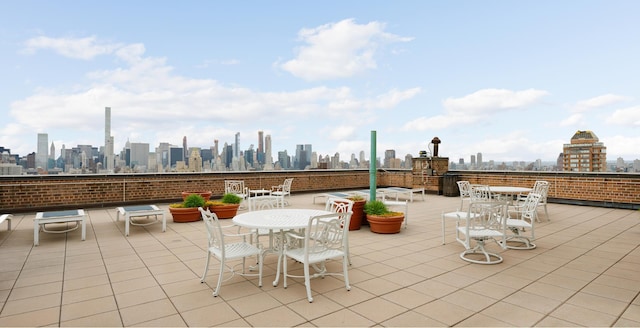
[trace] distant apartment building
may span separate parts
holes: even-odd
[[[600,142],[594,132],[586,130],[582,131],[578,130],[573,136],[569,144],[563,144],[563,170],[577,172],[605,172],[607,167],[606,164],[606,148],[602,142]]]

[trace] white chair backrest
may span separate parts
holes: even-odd
[[[240,180],[225,180],[225,193],[244,194],[246,190],[244,185],[244,181]]]
[[[485,230],[497,230],[504,233],[506,228],[507,208],[506,203],[490,201],[477,201],[470,204],[468,212],[466,229],[467,231],[467,236],[469,236],[469,232],[474,232],[471,234],[481,234]]]
[[[460,196],[465,197],[469,197],[470,195],[470,185],[469,181],[457,181],[458,186],[459,188]]]
[[[535,182],[532,192],[540,195],[540,202],[546,202],[549,186],[549,182],[540,180]]]
[[[208,247],[216,250],[224,257],[225,253],[224,240],[224,235],[218,219],[216,214],[209,211],[209,209],[204,210],[201,206],[199,209],[201,213],[207,231],[208,239]],[[213,252],[214,254],[217,252]]]
[[[340,213],[351,212],[353,207],[354,202],[348,199],[344,198],[339,198],[329,197],[326,202],[325,211],[328,211],[336,213]]]
[[[329,214],[316,216],[310,218],[305,234],[304,246],[305,250],[305,255],[307,264],[309,257],[316,253],[325,252],[329,250],[335,250],[346,251],[348,227],[352,213],[351,211],[348,212],[337,212]]]
[[[489,186],[487,185],[471,184],[469,190],[469,194],[472,202],[480,202],[489,201],[493,198],[492,197]]]
[[[279,201],[279,197],[275,196],[268,195],[259,196],[251,197],[249,201],[249,211],[255,211],[271,209],[277,208],[281,208],[282,202]]]
[[[533,224],[535,220],[537,208],[538,204],[541,199],[541,195],[536,193],[530,192],[518,212],[521,219],[525,220],[531,224]]]
[[[293,179],[294,178],[286,178],[283,184],[283,191],[289,193],[291,191],[291,187]]]

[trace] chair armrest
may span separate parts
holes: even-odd
[[[282,191],[284,189],[284,185],[279,185],[277,186],[273,186],[271,187],[271,191]]]

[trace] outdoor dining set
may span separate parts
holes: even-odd
[[[535,248],[535,223],[540,221],[538,214],[538,207],[544,207],[547,221],[549,217],[546,208],[549,185],[548,181],[536,181],[532,188],[507,186],[493,186],[477,184],[472,184],[468,181],[457,181],[461,202],[459,207],[455,212],[442,212],[442,244],[445,244],[446,221],[455,220],[455,239],[464,246],[464,251],[460,254],[460,258],[471,263],[488,264],[497,264],[503,261],[502,256],[487,249],[487,242],[494,241],[502,249],[528,250]]]

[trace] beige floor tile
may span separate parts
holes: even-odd
[[[511,324],[517,326],[531,326],[543,318],[544,314],[529,309],[504,302],[498,302],[487,308],[482,311],[483,314],[490,316],[494,318]]]
[[[425,278],[421,276],[408,272],[404,271],[397,271],[387,275],[380,277],[402,286],[408,286],[425,280]]]
[[[140,323],[133,326],[148,327],[187,327],[187,325],[179,314],[172,315],[145,322]]]
[[[172,303],[167,299],[163,299],[155,301],[120,309],[120,311],[124,325],[129,326],[169,316],[178,313]]]
[[[455,292],[458,288],[450,285],[432,280],[426,280],[426,281],[407,287],[417,291],[426,295],[428,295],[434,298],[440,298],[448,294]]]
[[[517,289],[513,288],[500,285],[485,281],[478,281],[464,288],[464,290],[476,293],[476,294],[485,295],[494,299],[498,300],[502,299],[515,292]]]
[[[59,282],[63,281],[63,272],[57,272],[50,274],[43,275],[25,276],[21,276],[17,279],[14,287],[16,288],[23,287],[27,287],[42,284],[50,283]]]
[[[117,305],[113,296],[105,296],[107,297],[98,298],[75,303],[62,305],[61,312],[61,321],[67,321],[102,313],[117,310]]]
[[[621,288],[595,283],[591,283],[581,290],[581,292],[589,293],[590,294],[610,298],[616,300],[625,302],[629,302],[634,299],[637,293],[632,290]]]
[[[548,297],[542,296],[524,291],[519,291],[505,298],[503,301],[512,304],[525,308],[538,312],[542,313],[547,314],[551,312],[561,304],[561,302],[557,300]]]
[[[273,308],[269,310],[252,315],[244,318],[251,326],[260,327],[296,327],[303,326],[308,321],[292,310],[287,307],[282,306],[282,307]],[[233,322],[229,322],[230,326]]]
[[[169,298],[159,286],[154,286],[129,292],[123,293],[118,293],[115,297],[119,308],[124,308],[145,303],[165,299]]]
[[[571,304],[565,303],[549,315],[554,317],[580,325],[592,327],[597,326],[611,326],[618,319],[614,316],[608,315],[602,312],[596,311]]]
[[[91,299],[100,298],[113,295],[113,292],[109,283],[101,285],[68,291],[64,292],[62,295],[62,304],[68,304],[86,301]]]
[[[445,296],[440,299],[450,303],[470,310],[476,312],[480,311],[488,307],[497,302],[497,300],[487,296],[464,290],[460,290]]]
[[[13,315],[6,315],[4,310],[0,318],[0,327],[29,327],[52,326],[57,326],[59,322],[60,310],[59,306],[42,309],[34,309],[30,311]]]
[[[112,311],[96,314],[83,317],[76,319],[66,321],[62,321],[60,324],[61,327],[123,327],[119,312],[116,310]]]
[[[382,298],[375,298],[355,305],[350,307],[350,310],[368,319],[378,323],[391,319],[403,313],[408,312],[409,308],[391,301],[386,300]]]
[[[14,300],[27,298],[39,296],[49,294],[55,293],[60,294],[62,291],[62,281],[40,284],[32,286],[21,287],[13,288],[10,295],[8,299],[9,301]]]
[[[88,277],[84,277],[65,281],[63,287],[63,291],[65,292],[78,289],[97,286],[110,283],[109,277],[105,274],[100,274],[102,275],[97,275]]]
[[[567,300],[567,303],[579,306],[585,308],[605,313],[611,315],[615,316],[619,316],[624,310],[627,307],[628,303],[615,300],[608,298],[586,293],[582,292],[581,291]]]
[[[172,302],[179,312],[189,311],[197,308],[216,304],[224,301],[219,297],[214,297],[210,289],[202,290],[203,289],[196,291],[171,297]]]
[[[310,321],[339,310],[342,307],[338,304],[322,295],[318,295],[313,297],[313,302],[309,303],[306,297],[297,301],[287,304],[287,307],[294,311],[302,317],[308,321]]]
[[[474,311],[469,310],[441,300],[436,300],[426,304],[415,309],[414,311],[418,313],[450,326],[456,325],[456,324],[465,320],[474,314]]]
[[[382,298],[390,301],[409,309],[412,309],[430,302],[436,299],[433,297],[408,288],[404,288],[381,296]],[[338,300],[335,301],[339,302]]]
[[[313,326],[324,327],[369,327],[373,326],[374,322],[362,316],[347,309],[341,310],[327,315],[310,322]]]
[[[622,313],[622,318],[629,320],[640,322],[640,305],[632,304],[624,311],[623,315]]]
[[[41,296],[16,300],[10,301],[5,302],[4,306],[0,315],[3,316],[7,316],[16,314],[27,313],[31,311],[35,311],[49,308],[53,307],[60,308],[60,303],[61,293],[55,293],[53,294],[41,295]]]
[[[485,315],[481,313],[477,313],[464,320],[455,326],[464,327],[512,327],[513,325],[497,319],[490,316]]]
[[[112,283],[111,285],[115,294],[120,294],[142,289],[158,285],[155,279],[151,275],[146,277],[138,278],[117,282]]]
[[[181,313],[182,317],[188,326],[193,327],[206,327],[225,326],[227,323],[242,318],[226,303],[222,302],[216,304],[210,305]]]
[[[227,303],[231,306],[242,316],[245,317],[256,313],[265,311],[277,307],[282,306],[282,303],[277,300],[267,293],[262,292],[257,294],[231,300]]]
[[[540,321],[534,326],[539,327],[582,327],[584,326],[571,322],[567,321],[551,316],[547,316]]]
[[[448,272],[443,274],[436,277],[432,278],[433,281],[444,283],[459,288],[463,288],[472,284],[478,281],[478,278],[472,277],[454,272]]]
[[[402,286],[394,282],[381,278],[374,278],[360,283],[356,286],[351,287],[354,288],[360,288],[368,292],[378,296],[383,295],[396,290],[400,289]],[[312,284],[312,290],[313,288],[313,282]]]
[[[640,327],[640,321],[637,321],[629,320],[625,318],[621,318],[612,326],[615,327]]]

